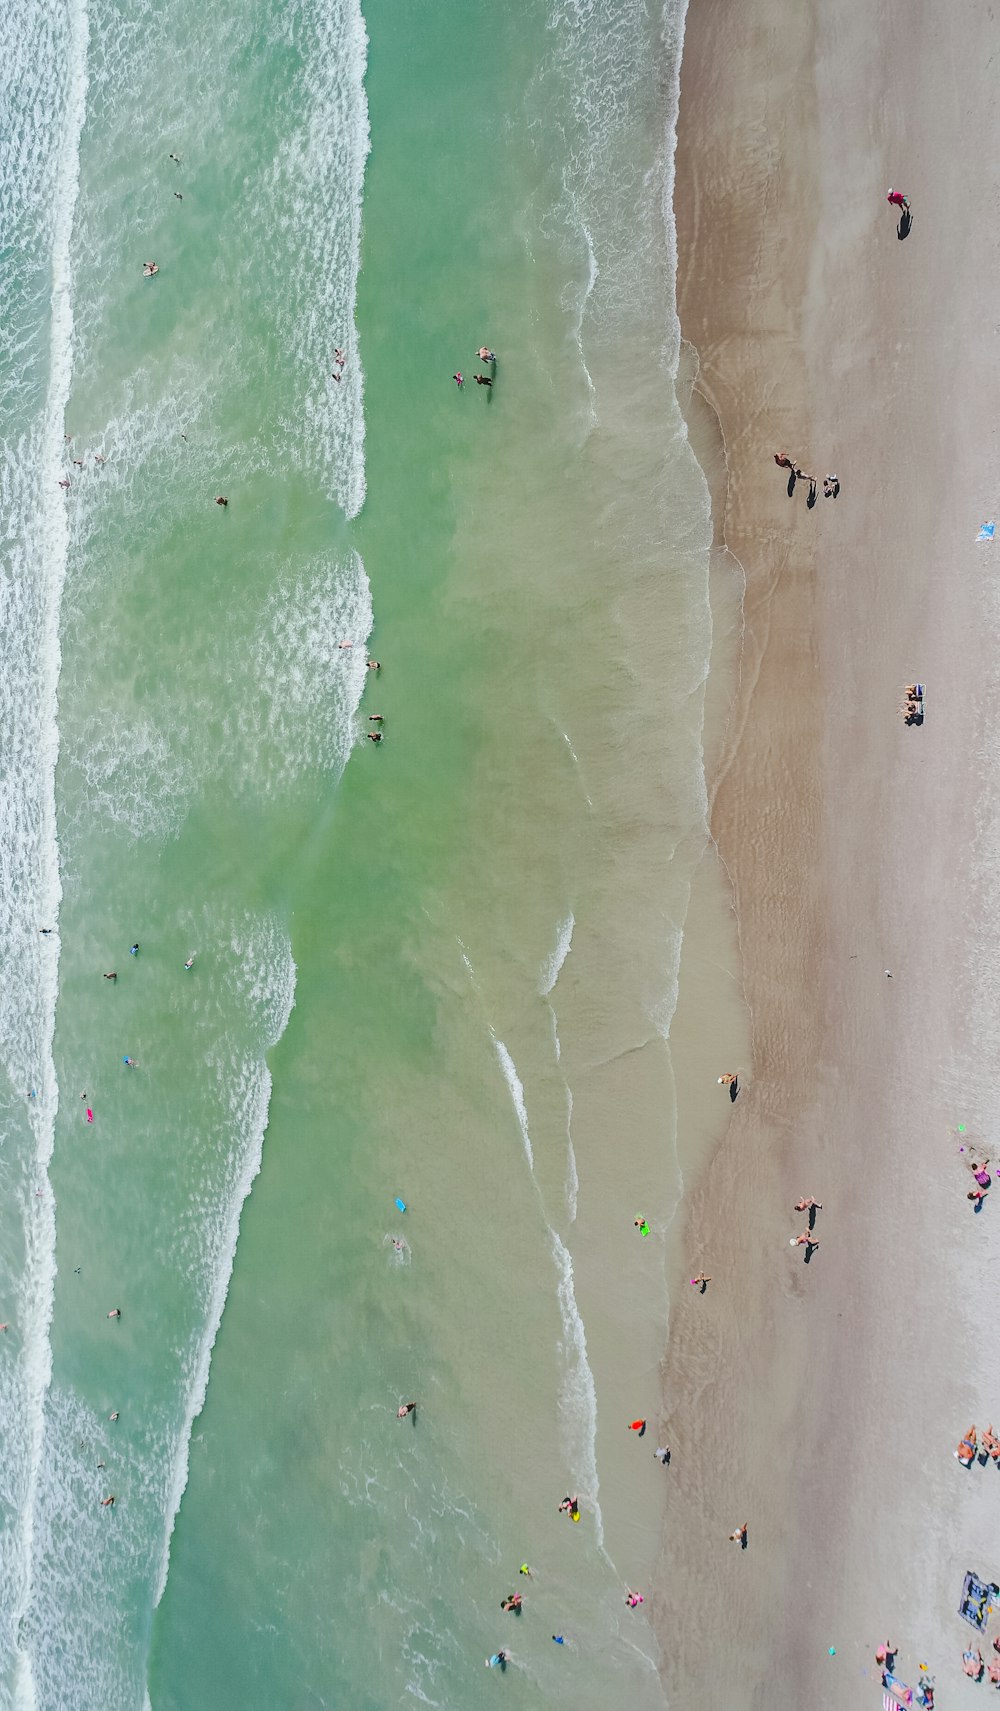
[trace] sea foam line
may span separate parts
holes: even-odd
[[[38,908],[47,920],[56,921],[61,900],[55,797],[55,774],[59,747],[58,688],[61,665],[60,614],[68,560],[69,530],[64,501],[58,483],[62,469],[64,423],[72,376],[74,315],[71,240],[80,179],[80,142],[87,106],[89,25],[88,0],[75,0],[66,13],[69,36],[67,89],[62,144],[53,174],[54,202],[51,248],[52,279],[49,372],[40,472],[43,533],[50,567],[39,640],[41,669],[39,702],[40,794]],[[45,1178],[47,1190],[35,1203],[34,1218],[26,1220],[26,1259],[22,1297],[24,1324],[22,1355],[29,1424],[26,1492],[20,1524],[21,1590],[13,1611],[15,1635],[31,1603],[36,1512],[45,1433],[45,1401],[52,1375],[51,1327],[56,1269],[55,1205],[47,1177],[53,1152],[58,1090],[53,1052],[58,978],[58,947],[54,944],[41,977],[44,1034],[39,1042],[40,1092],[33,1115],[37,1175]],[[16,1640],[13,1702],[23,1711],[36,1711],[37,1702],[31,1658]]]
[[[587,1495],[593,1507],[597,1547],[605,1556],[602,1512],[598,1498],[599,1484],[596,1455],[597,1413],[596,1387],[588,1353],[585,1326],[576,1300],[574,1270],[570,1253],[547,1216],[543,1198],[535,1174],[523,1087],[507,1047],[493,1034],[494,1045],[519,1122],[532,1179],[549,1240],[550,1251],[557,1274],[557,1297],[562,1325],[560,1351],[564,1360],[559,1408],[564,1427],[564,1444],[574,1480]]]
[[[264,1066],[250,1129],[254,1138],[248,1148],[223,1227],[218,1266],[212,1286],[204,1329],[196,1352],[192,1377],[168,1488],[169,1494],[160,1564],[154,1597],[154,1607],[160,1605],[169,1573],[171,1543],[177,1516],[189,1478],[191,1437],[195,1421],[203,1409],[207,1395],[212,1356],[227,1299],[234,1266],[243,1207],[261,1168],[272,1084],[270,1073]]]
[[[574,916],[571,910],[558,929],[556,945],[543,966],[539,982],[539,996],[547,997],[553,990],[572,946],[572,940],[575,924]]]

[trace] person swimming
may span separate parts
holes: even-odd
[[[195,953],[192,953],[183,965],[185,970],[190,971],[193,967],[195,959]]]

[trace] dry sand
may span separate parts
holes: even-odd
[[[952,1453],[968,1421],[1000,1423],[991,1331],[1000,1297],[999,1194],[974,1218],[954,1125],[992,1141],[995,918],[990,893],[991,724],[1000,549],[975,546],[977,524],[998,506],[994,433],[996,223],[991,65],[1000,39],[991,6],[963,0],[946,9],[895,0],[691,0],[682,70],[677,195],[681,326],[700,356],[699,392],[717,415],[729,465],[724,534],[746,586],[741,677],[715,783],[713,826],[734,886],[754,1061],[725,1142],[687,1209],[689,1266],[714,1274],[711,1289],[678,1302],[664,1365],[664,1431],[674,1450],[658,1617],[669,1693],[683,1709],[880,1705],[875,1643],[899,1643],[898,1674],[913,1685],[924,1661],[936,1677],[940,1703],[989,1692],[961,1676],[961,1650],[973,1633],[955,1614],[966,1566],[1000,1580],[1000,1479],[994,1466],[962,1472]],[[808,470],[840,474],[842,497],[806,510],[804,487],[789,501],[771,453],[787,448]],[[824,1201],[810,1264],[788,1242],[805,1224],[792,1203],[805,1193]],[[926,726],[907,730],[896,713],[902,685],[916,676],[928,685]],[[912,197],[915,228],[901,244],[885,196],[890,182]],[[747,1519],[747,1551],[727,1539]]]

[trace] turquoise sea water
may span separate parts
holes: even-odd
[[[3,1101],[0,1398],[0,1693],[20,1708],[352,1706],[664,1702],[652,1625],[623,1598],[650,1575],[662,1543],[662,1472],[653,1458],[673,1219],[683,1186],[669,1033],[690,884],[705,845],[701,733],[710,638],[707,497],[677,409],[669,186],[681,16],[630,0],[511,0],[502,6],[249,0],[226,9],[36,3],[9,17],[2,359],[10,421],[3,447],[5,668]],[[481,341],[499,352],[493,390],[472,384]],[[580,1526],[556,1512],[565,1491],[581,1493]],[[482,1661],[504,1644],[513,1655],[503,1680]],[[519,1619],[498,1607],[516,1585],[526,1597]],[[384,714],[384,743],[366,742],[371,712]]]

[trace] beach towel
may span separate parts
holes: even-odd
[[[995,521],[987,521],[982,524],[976,538],[977,542],[992,542],[994,539],[996,526]]]

